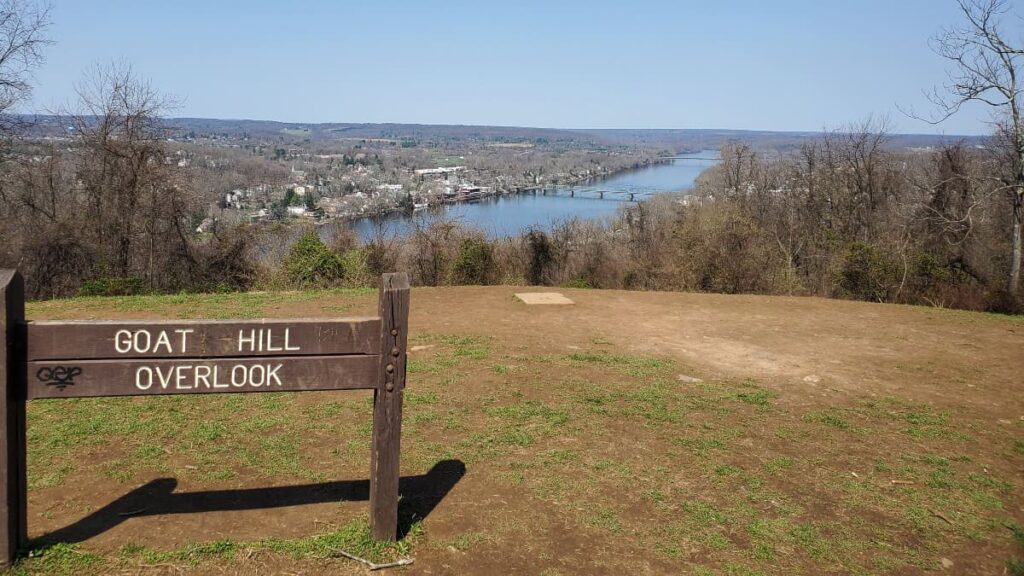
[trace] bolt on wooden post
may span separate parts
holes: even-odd
[[[400,439],[403,393],[405,383],[409,301],[409,285],[405,274],[388,274],[383,277],[383,285],[380,293],[379,310],[382,326],[380,383],[374,394],[373,435],[371,453],[370,492],[371,524],[373,536],[378,539],[393,540],[397,538],[397,521]]]
[[[10,565],[27,539],[25,402],[31,399],[179,394],[242,393],[365,389],[374,391],[373,432],[370,473],[370,514],[373,537],[384,540],[398,539],[397,519],[402,401],[405,379],[410,286],[404,274],[384,274],[379,299],[379,318],[272,320],[111,321],[25,321],[23,283],[16,271],[0,270],[0,340],[4,353],[0,358],[0,427],[5,432],[0,447],[0,493],[4,494],[0,504],[0,567]]]

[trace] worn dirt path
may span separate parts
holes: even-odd
[[[601,338],[638,354],[671,356],[710,375],[752,378],[777,390],[787,402],[831,405],[843,396],[894,394],[938,407],[969,407],[1004,419],[1024,416],[1024,319],[908,306],[885,305],[815,298],[584,290],[558,290],[577,302],[572,306],[526,306],[513,299],[513,293],[537,288],[420,288],[413,292],[413,329],[430,332],[477,333],[539,348],[584,347]]]

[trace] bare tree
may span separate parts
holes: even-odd
[[[942,109],[941,121],[958,112],[968,102],[979,102],[993,108],[1006,133],[1015,166],[1012,175],[1005,183],[1011,206],[1011,247],[1008,289],[1011,294],[1019,294],[1022,254],[1022,223],[1024,219],[1024,120],[1021,116],[1024,82],[1021,58],[1024,54],[1024,46],[1012,46],[1001,28],[1001,20],[1009,10],[1006,0],[957,0],[964,17],[963,24],[945,30],[934,39],[933,47],[938,54],[954,63],[944,93],[936,91],[931,98]]]
[[[0,0],[0,130],[7,133],[15,124],[15,120],[5,114],[16,104],[26,99],[31,93],[31,71],[42,63],[44,48],[52,42],[44,36],[50,25],[50,4],[38,4],[21,0]]]
[[[160,116],[174,104],[124,64],[96,68],[78,88],[81,110],[70,118],[80,138],[81,154],[77,173],[86,202],[82,216],[93,229],[92,234],[112,272],[120,277],[143,276],[152,288],[170,271],[160,266],[160,260],[172,254],[190,260],[187,223],[194,207],[189,191],[168,155],[165,144],[167,133]]]

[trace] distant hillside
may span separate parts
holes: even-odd
[[[376,124],[360,123],[327,123],[311,124],[253,120],[237,120],[182,118],[172,118],[168,123],[182,130],[206,134],[245,135],[260,137],[285,136],[309,138],[316,140],[385,138],[390,139],[448,140],[518,141],[543,139],[551,141],[564,140],[596,140],[598,136],[577,131],[522,127],[380,123]]]
[[[820,137],[823,132],[786,132],[704,129],[593,129],[578,131],[612,143],[664,147],[678,151],[706,149],[717,149],[723,142],[734,141],[744,142],[759,148],[783,151],[798,147],[801,143]],[[890,141],[894,148],[919,148],[934,147],[953,142],[964,141],[970,144],[982,144],[987,138],[975,136],[909,134],[892,134]]]
[[[821,132],[783,132],[707,129],[565,129],[499,126],[406,124],[392,123],[294,123],[260,120],[188,118],[170,118],[167,124],[182,136],[240,138],[268,140],[325,142],[355,139],[391,139],[441,143],[464,141],[495,142],[533,142],[640,146],[664,149],[673,152],[683,152],[717,148],[727,141],[742,141],[758,148],[783,151],[798,147],[801,143],[820,136]],[[893,134],[891,144],[898,148],[921,148],[938,146],[948,142],[965,141],[970,144],[981,144],[985,137],[914,134]],[[58,116],[24,116],[32,123],[34,135],[59,135],[67,133]]]

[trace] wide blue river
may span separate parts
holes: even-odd
[[[349,224],[363,240],[371,239],[381,232],[387,235],[406,235],[413,229],[415,218],[423,225],[433,218],[445,217],[482,230],[494,238],[516,235],[533,226],[548,230],[557,223],[574,217],[590,219],[604,219],[615,215],[633,193],[633,201],[639,201],[648,195],[658,193],[685,192],[692,187],[697,176],[718,161],[718,151],[704,151],[699,153],[687,154],[685,158],[617,174],[609,178],[572,186],[558,186],[554,191],[514,194],[489,198],[477,202],[442,205],[410,215],[402,213],[392,213],[382,217],[356,219]]]

